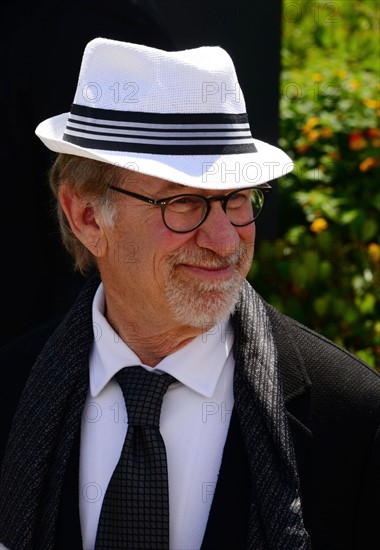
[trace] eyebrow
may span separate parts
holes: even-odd
[[[179,194],[186,194],[197,193],[197,189],[185,186],[186,185],[179,184],[175,182],[167,182],[167,185],[164,186],[156,192],[150,194],[155,197],[154,198],[158,199],[164,197],[173,196]]]
[[[175,182],[168,182],[168,184],[165,188],[165,194],[166,192],[171,193],[177,193],[175,192],[181,193],[185,188],[186,190],[187,186],[179,184]]]
[[[201,195],[205,194],[205,196],[209,194],[209,192],[217,192],[220,194],[233,191],[235,189],[228,189],[230,190],[223,189],[219,190],[215,189],[215,190],[188,186],[184,185],[174,182],[168,182],[168,185],[166,186],[164,191],[160,192],[161,196],[169,196],[169,194],[194,194]]]

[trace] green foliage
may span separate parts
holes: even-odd
[[[379,151],[380,145],[379,2],[346,0],[330,2],[283,1],[283,41],[282,52],[280,145],[295,161],[294,171],[278,180],[281,239],[261,243],[248,278],[262,295],[282,311],[320,332],[360,357],[374,367],[380,370],[380,164]]]

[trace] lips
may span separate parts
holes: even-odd
[[[196,269],[210,271],[218,271],[225,270],[232,267],[235,264],[225,264],[216,266],[214,265],[203,265],[189,264],[183,263],[184,266]]]
[[[180,264],[180,267],[184,268],[186,271],[190,272],[195,275],[210,278],[229,278],[232,274],[234,270],[234,265],[211,266],[207,265]]]
[[[172,272],[175,277],[174,272],[187,274],[186,280],[189,277],[196,279],[210,282],[226,282],[233,277],[234,274],[240,271],[246,249],[243,244],[231,254],[227,256],[223,256],[209,250],[195,251],[183,251],[174,253],[171,258]]]

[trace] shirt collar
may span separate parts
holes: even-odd
[[[172,354],[166,357],[156,365],[155,369],[168,373],[196,392],[208,398],[212,397],[221,373],[233,346],[233,332],[231,320],[227,319],[198,336],[185,346]],[[124,342],[110,325],[104,316],[105,304],[105,297],[102,282],[94,296],[92,311],[93,316],[94,340],[90,363],[90,393],[93,398],[97,397],[111,379],[121,368],[134,365],[141,365],[146,368],[150,368],[143,364],[130,347]]]

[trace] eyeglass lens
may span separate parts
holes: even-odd
[[[201,197],[190,194],[173,199],[166,204],[164,215],[165,222],[168,227],[175,231],[182,232],[189,231],[199,225],[204,219],[207,214],[207,201]],[[243,226],[253,222],[259,214],[263,206],[264,196],[260,190],[256,189],[238,191],[230,196],[226,202],[225,211],[228,218],[231,223],[236,226]]]

